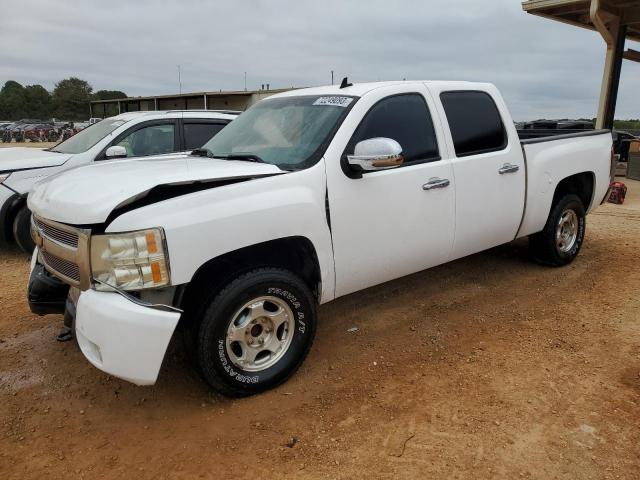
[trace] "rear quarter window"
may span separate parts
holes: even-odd
[[[507,135],[498,109],[492,97],[485,92],[475,91],[452,91],[441,93],[440,97],[442,102],[450,129],[457,157],[461,157],[503,150],[507,144]]]
[[[185,150],[192,150],[201,147],[215,136],[227,123],[221,123],[203,122],[199,123],[191,121],[189,122],[185,122],[184,127]]]

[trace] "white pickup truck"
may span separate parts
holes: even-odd
[[[35,183],[44,178],[78,166],[127,157],[139,157],[184,151],[199,147],[211,138],[236,116],[238,112],[214,111],[153,111],[124,113],[100,122],[95,121],[75,135],[49,149],[26,148],[22,147],[4,148],[0,150],[0,247],[14,241],[24,250],[30,254],[34,247],[30,234],[30,213],[26,206],[28,194]]]
[[[605,200],[611,178],[612,140],[609,130],[521,141],[500,93],[492,84],[414,81],[331,86],[282,93],[259,102],[191,155],[178,155],[155,162],[133,160],[79,168],[45,180],[35,187],[27,202],[34,215],[33,233],[38,249],[33,256],[29,300],[35,312],[61,311],[70,284],[68,310],[75,310],[75,331],[82,353],[97,368],[140,385],[155,383],[170,339],[179,326],[203,377],[214,389],[231,396],[251,395],[281,383],[298,368],[309,351],[316,329],[316,306],[341,296],[527,236],[536,259],[553,266],[566,265],[577,256],[585,236],[585,214]]]

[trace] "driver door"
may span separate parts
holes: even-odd
[[[341,158],[327,158],[329,208],[333,240],[336,278],[336,296],[340,296],[440,264],[448,260],[454,239],[455,201],[455,183],[451,163],[447,155],[441,124],[433,119],[431,113],[436,111],[426,88],[417,88],[413,85],[389,87],[369,94],[359,100],[350,114],[355,115],[360,111],[361,119]],[[345,161],[358,142],[375,137],[391,138],[401,144],[405,161],[403,166],[388,170],[364,172],[361,178],[349,178]],[[428,188],[439,181],[440,188]]]

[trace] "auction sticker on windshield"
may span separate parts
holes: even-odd
[[[316,100],[312,105],[330,106],[334,106],[345,107],[349,106],[353,99],[352,97],[338,96],[324,96],[326,97],[321,97]]]

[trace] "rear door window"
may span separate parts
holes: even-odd
[[[485,92],[475,91],[451,91],[442,93],[440,97],[446,114],[457,156],[461,157],[502,150],[507,146],[507,135],[498,108],[490,95]]]
[[[184,132],[185,150],[192,150],[201,147],[216,135],[227,123],[197,122],[185,121],[184,126]]]

